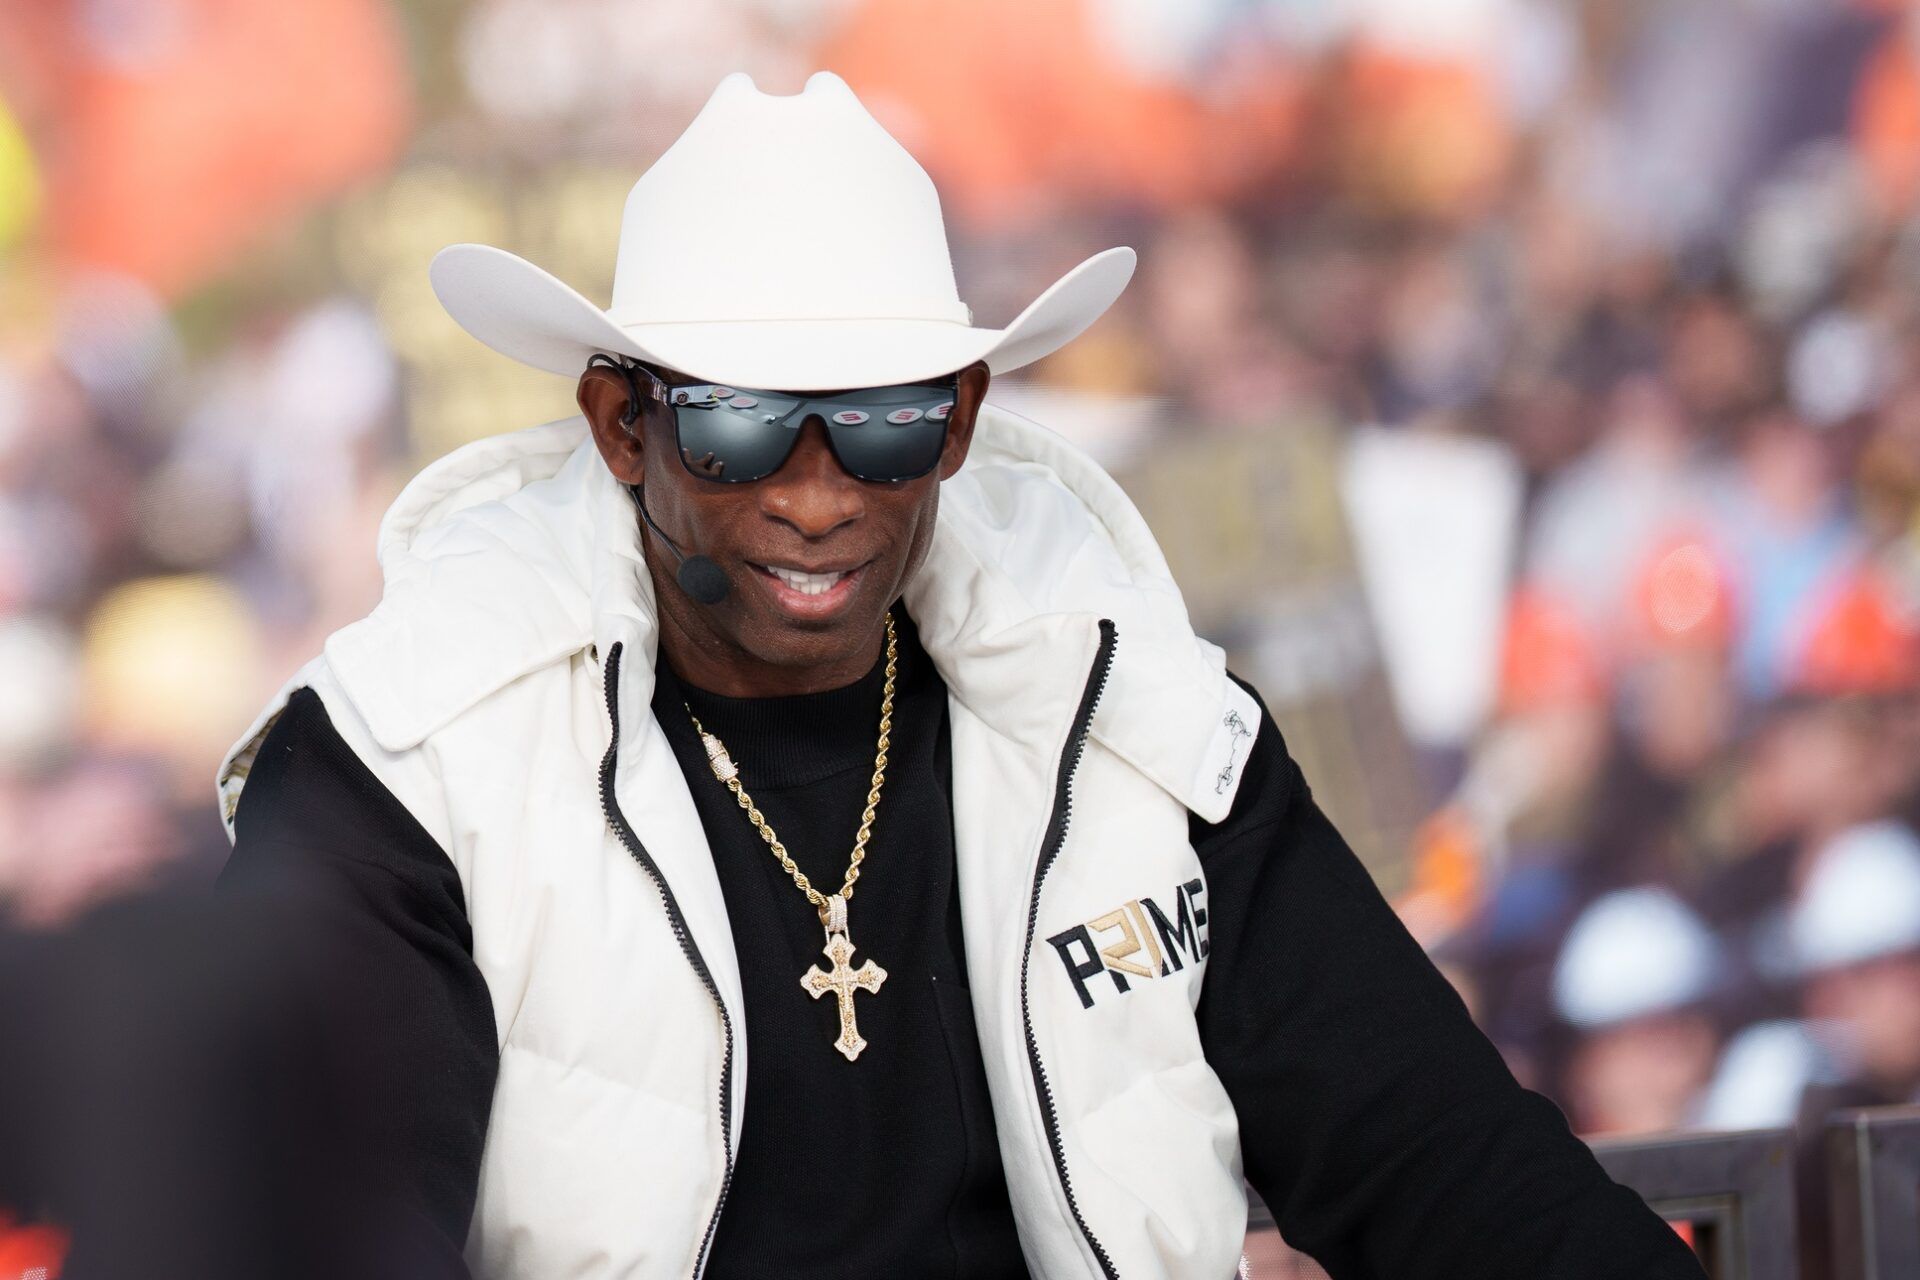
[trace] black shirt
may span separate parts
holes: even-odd
[[[800,869],[823,895],[841,888],[872,780],[885,675],[885,652],[863,678],[836,690],[784,697],[732,698],[687,685],[661,660],[652,705],[685,772],[718,870],[743,983],[748,1071],[743,1131],[707,1274],[717,1280],[902,1275],[991,1279],[1026,1277],[1003,1173],[970,1001],[955,868],[946,690],[904,610],[896,607],[897,657],[886,774],[847,918],[856,967],[869,958],[887,972],[878,993],[855,992],[856,1023],[867,1045],[852,1062],[840,1055],[837,1001],[808,995],[799,979],[813,965],[831,969],[818,914],[711,768],[688,711],[727,746],[746,791]],[[821,1138],[832,1135],[833,1174],[823,1168]]]
[[[1520,1087],[1322,812],[1269,714],[1250,752],[1231,813],[1217,826],[1192,818],[1189,833],[1207,876],[1211,953],[1198,1015],[1203,1047],[1238,1112],[1245,1171],[1291,1244],[1315,1256],[1335,1279],[1701,1280],[1688,1248],[1630,1191],[1610,1181],[1549,1099]],[[741,958],[752,1069],[735,1184],[716,1236],[714,1274],[832,1273],[843,1276],[1009,1274],[1008,1216],[967,1004],[954,894],[943,686],[906,627],[888,780],[849,919],[852,941],[890,973],[880,993],[855,997],[869,1048],[852,1064],[832,1052],[828,1001],[800,1000],[799,974],[819,957],[819,923],[690,742],[685,709],[656,702],[712,840]],[[272,880],[276,865],[338,878],[363,921],[354,953],[377,972],[383,1006],[419,1011],[388,1098],[405,1117],[392,1160],[418,1206],[456,1246],[471,1220],[496,1053],[487,990],[476,965],[452,864],[335,734],[317,695],[297,690],[257,754],[239,808],[229,886]],[[809,877],[837,889],[864,797],[878,707],[878,671],[843,690],[755,705],[680,688],[733,750],[748,789]],[[801,1135],[817,1133],[821,1099],[830,1097],[848,1137],[831,1176]],[[861,1188],[886,1210],[860,1217],[833,1202],[834,1187]]]

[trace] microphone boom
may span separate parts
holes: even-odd
[[[725,599],[731,588],[730,576],[713,559],[703,554],[687,555],[653,520],[645,505],[643,485],[629,485],[644,523],[667,547],[677,560],[676,582],[689,597],[702,604],[715,605]]]

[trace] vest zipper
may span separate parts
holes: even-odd
[[[1043,881],[1063,845],[1071,813],[1071,783],[1084,749],[1090,722],[1109,673],[1117,636],[1112,619],[1099,620],[1101,640],[1058,765],[1054,802],[1033,881],[1021,968],[1021,1008],[1029,1063],[1033,1075],[1052,1158],[1073,1217],[1100,1264],[1106,1280],[1117,1280],[1118,1273],[1105,1249],[1092,1234],[1075,1199],[1065,1161],[1058,1116],[1045,1069],[1041,1061],[1029,1003],[1028,973]]]
[[[614,643],[607,656],[605,694],[611,725],[611,740],[600,765],[600,799],[607,820],[629,852],[654,881],[666,909],[671,926],[684,954],[712,997],[721,1017],[725,1042],[719,1100],[725,1169],[720,1193],[702,1239],[693,1272],[695,1280],[703,1273],[705,1262],[730,1186],[734,1161],[731,1144],[731,1086],[734,1056],[731,1020],[717,986],[687,926],[667,882],[619,809],[613,786],[619,733],[616,689],[624,641]]]

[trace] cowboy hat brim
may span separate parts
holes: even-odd
[[[622,354],[671,368],[696,379],[748,387],[812,392],[906,382],[943,375],[983,359],[995,375],[1029,364],[1064,346],[1107,310],[1129,281],[1136,261],[1132,248],[1114,247],[1084,260],[1043,292],[1003,329],[980,328],[945,320],[876,318],[620,324],[576,290],[534,264],[495,246],[456,243],[441,250],[430,263],[430,282],[443,307],[468,333],[503,355],[551,372],[577,377],[595,352]]]

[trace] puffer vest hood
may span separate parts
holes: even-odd
[[[428,466],[399,495],[380,527],[384,599],[287,680],[223,759],[215,782],[229,832],[253,754],[293,689],[314,687],[344,739],[441,845],[459,873],[500,1040],[501,1060],[468,1254],[480,1277],[699,1276],[726,1196],[746,1095],[745,1011],[723,896],[686,780],[650,708],[659,625],[633,506],[577,415],[473,443]],[[1194,1015],[1206,966],[1205,881],[1187,837],[1189,812],[1216,823],[1227,815],[1260,718],[1257,704],[1226,676],[1222,650],[1196,635],[1155,539],[1119,486],[1084,453],[1035,422],[985,405],[964,468],[943,484],[932,548],[902,600],[949,692],[956,849],[969,980],[1012,1203],[1028,1265],[1037,1277],[1223,1277],[1233,1273],[1247,1221],[1235,1113],[1202,1054]]]

